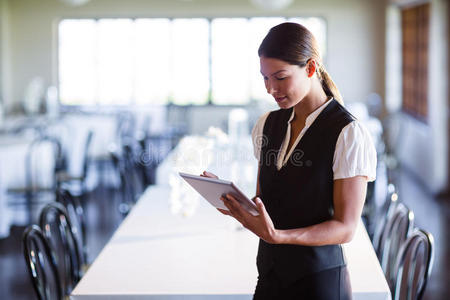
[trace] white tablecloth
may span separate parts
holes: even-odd
[[[172,214],[168,202],[170,191],[169,186],[155,186],[148,189],[105,247],[72,293],[71,299],[207,299],[251,299],[257,281],[256,258],[258,239],[250,232],[244,229],[237,230],[231,218],[221,215],[205,201],[201,201],[192,216],[187,217],[177,214]],[[353,241],[343,246],[347,257],[354,299],[390,299],[389,289],[369,239],[361,222]]]
[[[213,137],[189,136],[182,139],[180,143],[159,167],[157,173],[157,185],[148,189],[105,247],[72,293],[72,299],[108,299],[115,297],[122,299],[202,299],[210,298],[251,299],[257,279],[256,258],[258,238],[238,225],[236,221],[219,213],[203,199],[186,183],[178,176],[179,171],[197,174],[206,169],[215,173],[225,179],[231,179],[249,196],[254,195],[257,166],[257,160],[253,157],[250,137],[244,138],[237,145],[223,137],[218,131]],[[354,299],[390,299],[389,289],[369,239],[361,222],[351,244],[344,245],[353,291]]]

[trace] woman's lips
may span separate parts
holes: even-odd
[[[285,97],[275,97],[276,102],[280,102],[286,99],[287,99],[286,95]]]

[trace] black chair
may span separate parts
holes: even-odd
[[[27,268],[37,297],[40,300],[47,300],[51,299],[60,300],[63,294],[55,259],[52,254],[50,246],[43,234],[40,228],[36,225],[33,225],[26,228],[23,235],[23,251]]]
[[[125,173],[132,187],[134,193],[134,197],[133,202],[135,202],[143,192],[146,187],[144,173],[144,165],[141,159],[142,152],[140,146],[138,142],[133,140],[129,143],[122,146],[122,158],[124,165]]]
[[[382,235],[385,232],[388,221],[391,219],[399,200],[398,199],[399,197],[393,184],[389,184],[387,188],[387,194],[385,198],[384,204],[380,205],[378,210],[374,217],[373,224],[372,226],[375,227],[372,239],[372,243],[377,254],[379,256],[380,252],[382,249],[384,242]],[[378,202],[382,202],[381,200]]]
[[[383,233],[380,246],[379,257],[380,262],[389,286],[393,289],[395,284],[397,274],[396,269],[397,260],[399,251],[413,229],[414,217],[413,212],[406,207],[403,203],[398,203],[395,208],[390,219],[388,219],[385,230]]]
[[[386,214],[391,200],[390,195],[395,191],[388,191],[389,187],[394,185],[388,185],[387,178],[387,173],[386,166],[383,160],[379,160],[378,163],[376,173],[377,173],[376,180],[373,182],[368,183],[366,198],[363,209],[362,214],[362,218],[367,231],[372,241],[378,224],[383,221],[384,217]]]
[[[155,184],[154,177],[155,177],[154,172],[155,168],[149,152],[148,149],[147,141],[145,137],[138,139],[139,150],[138,155],[138,162],[137,160],[139,170],[142,178],[142,182],[145,187],[146,187],[151,184]]]
[[[93,136],[93,131],[89,130],[85,138],[83,147],[82,162],[82,173],[78,176],[73,176],[65,170],[57,173],[56,179],[57,181],[57,188],[62,187],[70,191],[71,191],[72,195],[83,197],[86,193],[87,188],[86,185],[86,179],[88,174],[90,163],[89,155],[89,151]]]
[[[56,179],[55,175],[60,169],[64,163],[61,144],[56,138],[48,136],[41,136],[33,141],[28,147],[25,159],[25,168],[24,172],[25,176],[25,186],[10,188],[7,190],[8,206],[24,206],[26,209],[28,217],[27,224],[32,224],[34,221],[34,212],[38,211],[44,204],[54,201],[56,192]],[[40,158],[38,154],[39,148],[45,143],[49,143],[53,147],[54,161],[54,168],[52,172],[51,184],[47,186],[42,186],[38,181],[39,176],[38,171],[39,169],[37,163]]]
[[[418,300],[422,299],[432,268],[434,257],[434,240],[432,234],[420,229],[416,229],[411,234],[400,250],[396,267],[397,269],[397,273],[394,292],[394,300],[406,299],[407,300]]]
[[[159,165],[167,156],[173,148],[176,141],[179,137],[174,135],[170,132],[154,135],[147,135],[144,140],[140,141],[142,150],[144,149],[140,158],[141,163],[145,168],[147,176],[147,185],[155,184],[156,180],[156,170]]]
[[[88,261],[87,237],[86,232],[86,222],[85,217],[84,210],[78,198],[73,196],[70,191],[60,188],[57,193],[56,201],[60,203],[65,207],[71,222],[72,228],[72,232],[76,238],[78,243],[79,248],[79,252],[83,254],[83,260],[86,264]]]
[[[62,286],[64,295],[69,295],[70,293],[82,276],[83,256],[79,251],[80,247],[75,236],[72,231],[73,227],[67,212],[62,204],[54,202],[45,206],[41,212],[39,223],[44,235],[51,245],[60,277],[60,281]]]
[[[120,213],[124,215],[128,214],[135,202],[137,197],[134,190],[134,186],[130,179],[131,179],[127,174],[127,169],[129,168],[125,159],[115,152],[110,152],[111,158],[116,169],[119,175],[120,181],[120,187],[121,195],[118,208]]]

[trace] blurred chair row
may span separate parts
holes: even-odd
[[[368,184],[367,195],[363,211],[362,218],[377,255],[391,291],[394,300],[401,299],[410,299],[419,300],[423,297],[433,264],[434,252],[434,240],[432,235],[424,230],[416,227],[414,223],[414,214],[401,200],[396,190],[395,185],[398,179],[399,162],[395,151],[401,141],[402,124],[400,114],[392,113],[384,117],[380,124],[365,123],[369,130],[376,132],[374,140],[377,151],[377,177],[375,181]],[[354,107],[356,115],[362,121],[366,120],[365,115],[371,115],[381,120],[381,97],[372,94],[367,100],[365,104],[359,103]],[[377,108],[378,113],[373,114],[368,110]]]
[[[385,203],[379,207],[376,216],[376,221],[371,221],[377,225],[372,238],[372,242],[391,291],[394,300],[399,299],[422,299],[432,269],[434,253],[434,243],[433,236],[429,233],[422,229],[415,227],[414,222],[414,213],[402,202],[397,193],[393,184],[389,184],[387,190],[388,192],[385,199]]]
[[[9,206],[19,206],[24,207],[28,215],[28,224],[32,224],[36,210],[44,204],[55,200],[56,192],[58,188],[63,187],[75,195],[83,197],[86,193],[86,181],[89,164],[89,158],[88,153],[93,134],[90,130],[85,136],[82,147],[83,148],[81,160],[79,162],[82,166],[82,170],[81,174],[75,176],[69,173],[67,164],[68,158],[59,139],[55,136],[45,135],[38,136],[29,144],[25,158],[25,169],[23,173],[25,174],[25,185],[20,187],[11,188],[7,189],[6,194]],[[42,184],[40,179],[42,166],[38,163],[42,158],[39,152],[39,146],[45,143],[50,143],[52,147],[53,161],[52,179],[50,180],[50,184]]]
[[[58,192],[57,202],[53,202],[48,204],[41,210],[39,218],[39,225],[31,225],[24,230],[23,239],[23,248],[26,264],[38,299],[62,299],[69,296],[70,293],[82,276],[86,268],[87,256],[86,236],[84,215],[82,207],[77,198],[72,196],[69,191],[61,189]]]
[[[89,166],[88,150],[92,136],[91,132],[86,138],[85,145],[83,176],[79,178],[70,178],[72,180],[62,180],[58,178],[69,178],[65,176],[59,177],[61,167],[55,166],[56,184],[51,190],[56,193],[56,202],[49,203],[42,208],[39,215],[39,225],[30,225],[25,231],[23,237],[23,247],[26,262],[38,299],[61,299],[69,296],[74,287],[81,278],[87,265],[88,255],[86,244],[86,225],[83,208],[85,197],[85,191],[83,181],[87,175],[87,170]],[[154,170],[175,144],[173,134],[154,136],[147,134],[137,135],[132,120],[124,118],[119,125],[117,141],[109,150],[109,161],[112,162],[113,173],[117,175],[119,182],[118,188],[119,212],[124,216],[129,212],[147,186],[154,183]],[[34,185],[30,183],[33,192],[27,203],[39,202],[39,194]],[[73,189],[69,183],[74,180],[79,180],[80,185],[78,189]],[[54,143],[56,149],[58,144]]]
[[[9,207],[25,212],[27,221],[18,223],[24,225],[32,224],[36,219],[36,215],[42,206],[54,200],[57,188],[63,187],[68,190],[74,195],[84,199],[88,191],[93,189],[98,184],[103,184],[105,177],[112,178],[108,183],[108,187],[123,189],[123,195],[119,209],[122,213],[128,212],[131,205],[147,186],[155,182],[155,170],[158,165],[175,145],[184,133],[181,129],[175,130],[168,129],[155,135],[150,130],[150,115],[146,118],[141,126],[137,126],[136,118],[132,113],[120,112],[113,116],[116,120],[117,128],[104,156],[100,158],[89,155],[94,137],[103,140],[94,127],[88,127],[66,126],[63,120],[56,124],[49,125],[49,127],[41,126],[36,130],[35,137],[29,144],[24,159],[23,170],[18,170],[25,178],[20,186],[7,187],[5,195]],[[43,162],[42,153],[45,145],[46,156],[49,161]],[[91,167],[96,167],[96,173],[92,176],[92,171]],[[95,183],[91,185],[93,176]]]
[[[119,179],[119,186],[121,194],[119,206],[119,212],[126,215],[143,192],[148,185],[155,184],[155,176],[157,167],[178,142],[185,132],[180,130],[169,130],[158,135],[154,135],[144,128],[148,128],[149,119],[144,121],[144,126],[140,129],[136,128],[135,121],[132,116],[124,114],[120,119],[118,131],[117,143],[109,149],[110,157],[116,174]]]

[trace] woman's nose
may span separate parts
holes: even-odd
[[[269,80],[268,80],[266,84],[266,87],[267,93],[272,94],[276,92],[277,90],[275,84]]]

